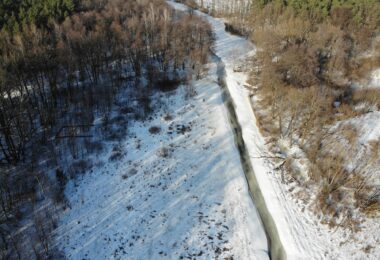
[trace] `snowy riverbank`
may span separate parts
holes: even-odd
[[[246,39],[232,35],[225,31],[224,21],[199,12],[195,13],[207,19],[212,26],[216,37],[215,48],[215,53],[225,65],[227,86],[232,97],[239,123],[241,127],[246,148],[251,158],[251,163],[253,168],[267,208],[276,225],[280,239],[286,251],[287,259],[361,259],[365,258],[376,259],[377,249],[369,255],[367,251],[369,245],[376,244],[377,235],[371,232],[371,226],[378,227],[376,220],[369,219],[362,227],[362,231],[357,233],[341,228],[331,229],[326,225],[321,224],[318,216],[293,194],[298,188],[292,184],[286,184],[281,182],[280,172],[273,170],[277,167],[267,158],[270,154],[266,146],[266,141],[262,136],[256,124],[256,118],[252,108],[249,91],[245,86],[247,75],[239,69],[246,58],[255,54],[255,47]],[[186,6],[172,3],[175,8],[185,10]]]
[[[288,220],[287,213],[289,212],[284,212],[281,202],[276,193],[276,189],[269,179],[269,174],[271,167],[265,159],[252,159],[257,157],[261,157],[267,154],[265,149],[264,140],[261,136],[256,125],[256,120],[250,104],[249,93],[244,87],[247,77],[245,74],[233,71],[235,67],[239,66],[244,59],[255,54],[255,48],[250,42],[243,38],[232,35],[225,31],[225,26],[223,21],[197,11],[197,14],[206,18],[213,28],[216,38],[214,52],[220,58],[225,65],[226,75],[226,84],[235,105],[235,111],[242,130],[244,141],[249,154],[252,158],[251,162],[254,171],[259,185],[263,192],[264,200],[270,214],[274,219],[280,239],[286,245],[286,254],[289,259],[304,258],[308,257],[306,251],[302,251],[302,247],[292,239],[298,235],[292,233],[292,228],[286,220]],[[187,9],[182,4],[173,4],[176,8],[184,10]]]
[[[198,94],[193,98],[186,100],[184,86],[164,97],[163,109],[147,122],[135,122],[130,124],[128,137],[117,145],[121,147],[123,156],[119,161],[109,161],[113,144],[110,144],[108,151],[92,158],[95,163],[92,172],[84,174],[78,181],[69,183],[66,193],[72,208],[64,212],[56,232],[57,247],[70,259],[176,259],[190,257],[201,259],[232,257],[236,259],[268,259],[266,237],[255,207],[251,200],[237,150],[221,95],[221,90],[217,84],[216,64],[213,60],[209,65],[208,75],[202,80],[193,83]],[[155,134],[149,134],[149,127],[158,126],[162,130]],[[172,115],[170,119],[164,117],[168,114]]]
[[[223,20],[213,18],[200,12],[195,13],[210,21],[216,37],[214,52],[220,58],[210,60],[208,74],[201,80],[193,82],[197,94],[191,98],[186,98],[186,86],[154,98],[157,108],[149,120],[129,122],[127,136],[119,142],[108,142],[106,150],[92,157],[93,169],[67,185],[66,191],[71,207],[64,212],[55,234],[56,247],[63,252],[68,259],[179,259],[183,258],[216,259],[269,259],[267,240],[257,209],[252,201],[230,124],[227,109],[222,99],[222,92],[218,82],[218,63],[223,62],[226,85],[231,96],[244,141],[266,208],[273,219],[281,242],[286,250],[287,259],[347,259],[355,250],[348,244],[343,251],[338,245],[344,235],[341,231],[332,231],[319,223],[315,215],[307,209],[302,209],[288,190],[288,186],[281,182],[270,160],[264,157],[269,154],[264,141],[256,125],[256,119],[251,106],[250,93],[244,86],[248,76],[237,70],[245,58],[255,54],[255,48],[249,41],[225,32]],[[177,9],[186,10],[186,6],[170,2]],[[118,160],[112,160],[116,147]],[[356,252],[356,259],[362,256],[361,252]]]

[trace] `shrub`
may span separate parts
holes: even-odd
[[[109,158],[109,161],[113,161],[112,162],[120,159],[121,157],[122,159],[123,153],[123,147],[120,145],[115,145],[113,148],[113,149]]]
[[[88,160],[78,160],[71,164],[71,165],[68,169],[68,174],[71,179],[77,178],[75,177],[79,174],[84,174],[84,173],[92,168],[92,161]]]
[[[149,128],[149,133],[151,134],[155,134],[153,135],[158,134],[161,132],[161,128],[157,126],[154,126]]]
[[[157,154],[157,156],[164,158],[168,158],[171,154],[171,150],[165,147],[161,147],[163,148],[158,149]]]

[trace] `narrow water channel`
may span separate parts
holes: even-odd
[[[270,214],[267,208],[260,188],[258,185],[244,141],[240,124],[239,125],[235,110],[235,106],[228,89],[225,78],[226,78],[226,73],[225,66],[220,57],[214,54],[213,55],[217,61],[217,69],[218,83],[222,90],[222,94],[223,100],[228,112],[229,119],[234,135],[235,143],[238,149],[243,170],[248,183],[250,194],[254,204],[258,210],[267,238],[270,259],[286,259],[286,254],[282,244],[279,238],[277,229],[273,219]]]
[[[230,33],[225,30],[223,21],[214,18],[209,15],[197,11],[194,13],[208,20],[211,25],[216,36],[215,43],[216,48],[213,51],[212,55],[217,65],[218,83],[222,90],[223,100],[228,112],[229,119],[234,135],[235,143],[238,149],[242,166],[249,188],[251,198],[258,211],[266,234],[268,245],[268,254],[270,259],[287,259],[286,251],[280,239],[276,225],[266,205],[261,189],[264,187],[259,187],[243,137],[242,130],[237,116],[235,110],[235,105],[229,91],[229,87],[226,82],[226,70],[225,66],[226,62],[231,63],[238,55],[249,55],[245,52],[250,43],[245,39],[235,36],[235,41],[229,42]],[[175,8],[183,11],[188,9],[185,5],[169,2]]]

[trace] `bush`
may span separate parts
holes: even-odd
[[[170,157],[171,153],[171,150],[169,148],[163,147],[161,148],[157,151],[157,156],[164,158],[166,158]]]
[[[109,158],[110,159],[108,160],[113,162],[122,158],[124,154],[123,153],[123,147],[121,145],[117,145],[113,147],[113,149]]]
[[[157,126],[154,126],[149,128],[149,133],[155,135],[155,134],[159,134],[161,132],[161,128]]]
[[[68,169],[68,174],[72,180],[76,178],[78,174],[83,174],[87,171],[89,171],[92,167],[92,161],[88,160],[78,160],[71,164],[71,165]]]

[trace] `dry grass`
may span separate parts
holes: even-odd
[[[346,104],[341,104],[336,110],[337,114],[335,119],[338,121],[346,120],[352,118],[353,118],[358,116],[362,114],[360,112],[355,110],[352,105]]]
[[[378,215],[380,211],[380,191],[379,189],[375,189],[371,186],[366,186],[366,189],[364,189],[360,192],[357,192],[356,197],[357,205],[361,211],[365,213],[368,216],[378,216]]]
[[[354,64],[352,64],[352,68],[351,73],[352,78],[356,80],[360,80],[368,76],[368,72],[369,74],[374,68],[373,59],[365,58]]]
[[[354,146],[357,144],[359,134],[357,128],[354,126],[349,124],[345,124],[338,130],[340,134],[344,139],[348,141],[348,143]]]
[[[358,208],[364,213],[367,214],[371,209],[375,210],[378,203],[373,203],[368,197],[370,185],[369,186],[368,180],[363,177],[359,170],[354,172],[348,172],[345,168],[345,164],[342,158],[334,156],[326,156],[318,160],[317,164],[313,168],[314,179],[317,175],[321,185],[321,187],[317,195],[317,201],[316,208],[318,212],[322,212],[326,216],[330,216],[328,223],[331,226],[339,225],[339,226],[353,230],[357,230],[358,226],[357,218],[353,214],[353,209]],[[338,225],[337,219],[343,219]]]
[[[364,215],[372,215],[380,212],[379,191],[374,188],[370,180],[366,176],[365,167],[375,160],[365,162],[365,155],[362,164],[352,171],[348,171],[346,167],[347,162],[345,158],[355,158],[358,141],[358,129],[351,125],[345,124],[333,131],[328,125],[334,125],[337,120],[353,118],[361,114],[353,109],[354,102],[343,103],[339,108],[334,109],[332,103],[337,98],[333,91],[319,92],[318,88],[308,88],[300,89],[289,87],[284,87],[274,94],[272,89],[260,89],[257,93],[260,97],[260,101],[255,106],[259,129],[263,135],[268,137],[275,143],[279,138],[288,132],[288,119],[281,130],[278,126],[279,118],[294,118],[293,125],[295,136],[302,137],[297,140],[305,140],[297,144],[302,148],[311,164],[310,175],[310,185],[319,186],[315,207],[316,211],[324,214],[326,223],[332,226],[339,226],[353,230],[358,230],[358,223],[357,216],[353,214],[354,209],[359,209]],[[377,100],[375,95],[370,93],[379,93],[376,91],[354,93],[353,98],[359,102],[373,102]],[[371,156],[378,159],[380,152],[380,141],[371,143]],[[285,165],[286,172],[295,179],[292,167],[290,167],[290,159]],[[292,140],[292,134],[284,137]],[[302,187],[307,190],[306,186]]]
[[[380,67],[380,59],[378,55],[380,55],[380,47],[378,51],[376,49],[377,55],[372,55],[369,57],[362,58],[357,61],[353,64],[351,66],[351,75],[352,79],[356,80],[360,80],[364,78],[368,77],[369,73],[370,73],[374,70]]]
[[[364,102],[369,103],[373,105],[377,106],[378,109],[380,109],[380,89],[362,89],[354,91],[352,99],[353,103],[356,104]]]
[[[373,158],[373,160],[377,160],[375,159],[380,158],[380,140],[373,140],[369,142],[371,158]]]

